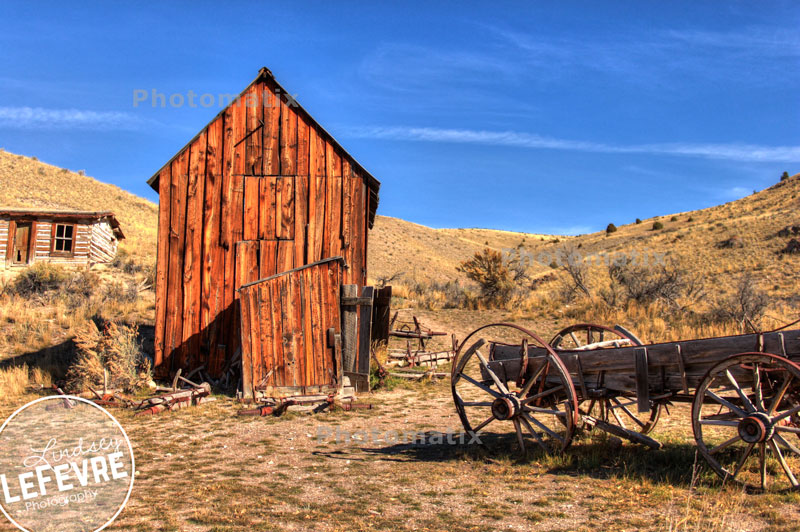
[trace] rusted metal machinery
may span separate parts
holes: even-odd
[[[800,487],[796,474],[800,471],[800,335],[800,330],[785,330],[789,326],[769,332],[645,345],[633,334],[623,328],[581,323],[562,330],[549,342],[521,327],[510,324],[491,324],[475,330],[461,343],[453,364],[451,385],[456,409],[466,431],[471,434],[487,429],[515,433],[521,451],[530,440],[552,453],[568,448],[578,428],[596,428],[656,449],[662,445],[647,434],[655,427],[662,410],[672,403],[692,403],[691,424],[699,452],[718,475],[757,489],[791,489]]]

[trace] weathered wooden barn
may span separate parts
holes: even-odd
[[[334,140],[264,68],[249,86],[147,182],[160,194],[156,298],[155,369],[158,376],[201,368],[212,378],[221,378],[254,351],[241,349],[241,319],[238,289],[247,284],[313,264],[313,274],[293,278],[293,284],[280,284],[282,291],[297,287],[296,303],[304,308],[314,290],[318,291],[315,301],[335,306],[336,317],[324,320],[340,333],[338,301],[340,285],[357,285],[359,290],[366,284],[367,230],[372,227],[378,202],[379,182]],[[278,338],[289,358],[293,357],[295,341],[304,333],[299,320],[288,329],[277,329],[271,337]],[[273,384],[310,385],[314,382],[295,380],[282,365],[269,374]],[[280,294],[261,312],[267,321],[291,309],[275,306],[290,300]],[[324,357],[334,357],[335,346],[328,342],[308,344],[309,349],[325,349]],[[314,263],[341,256],[341,269],[325,261],[321,267]],[[319,270],[331,275],[336,274],[320,285]],[[258,383],[245,383],[246,396]],[[261,360],[247,360],[248,365],[264,365]],[[259,348],[258,356],[274,356]],[[297,320],[314,319],[310,312]],[[323,356],[309,351],[311,359]]]
[[[117,254],[118,242],[125,237],[119,223],[112,212],[57,211],[52,210],[0,209],[0,264],[3,268],[24,267],[36,262],[46,262],[76,265],[86,265],[111,262]]]

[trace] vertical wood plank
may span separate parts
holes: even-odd
[[[293,354],[295,359],[297,380],[299,386],[305,387],[310,384],[307,380],[307,363],[305,355],[303,327],[304,321],[304,309],[302,283],[302,277],[297,271],[287,276],[292,286],[293,325],[292,329],[293,337]],[[303,393],[307,393],[304,388]]]
[[[317,266],[309,269],[311,275],[310,284],[312,291],[311,301],[312,303],[312,341],[314,357],[317,361],[317,379],[320,385],[329,385],[332,381],[329,371],[332,367],[325,341],[325,317],[323,313],[323,293],[324,287],[321,276],[321,267]]]
[[[231,154],[232,158],[231,162],[233,175],[241,175],[245,174],[247,165],[246,156],[246,145],[245,138],[247,134],[247,108],[245,104],[245,99],[242,97],[234,101],[229,108],[232,114],[232,135],[233,146]]]
[[[242,284],[237,274],[235,246],[232,246],[230,255],[233,261],[232,269],[233,277],[233,283],[229,290],[231,302],[229,306],[230,312],[229,326],[227,330],[227,340],[226,361],[231,360],[240,346],[240,316],[237,290]],[[244,196],[243,176],[235,175],[232,178],[232,207],[231,240],[234,244],[243,240]]]
[[[282,300],[279,280],[275,280],[275,282],[268,283],[270,307],[269,311],[272,318],[272,323],[271,334],[273,341],[273,350],[272,350],[274,369],[274,382],[275,386],[285,386],[287,382],[287,373],[284,356],[283,341],[283,325],[284,311],[282,307]]]
[[[294,238],[295,232],[295,193],[294,191],[295,179],[288,177],[281,177],[276,179],[276,233],[277,239],[282,239],[289,240]]]
[[[285,272],[294,268],[294,242],[290,240],[282,240],[277,242],[277,256],[276,267],[277,273]]]
[[[329,258],[340,254],[341,240],[341,160],[331,145],[326,143],[326,199],[325,226],[323,238],[324,256]]]
[[[294,179],[294,190],[295,194],[294,207],[294,223],[293,236],[295,244],[295,257],[294,262],[296,268],[306,264],[307,246],[307,224],[308,192],[309,180],[308,176],[301,175]]]
[[[183,281],[184,287],[182,347],[180,353],[179,367],[186,370],[199,358],[200,329],[201,269],[202,265],[201,257],[203,230],[203,210],[207,135],[204,130],[190,147],[189,168],[187,187],[187,200]]]
[[[166,372],[162,372],[161,368],[164,355],[165,341],[164,343],[166,315],[168,311],[167,306],[169,257],[170,231],[171,190],[170,165],[162,170],[159,176],[159,214],[156,281],[156,310],[154,352],[154,366],[160,376],[165,376]],[[8,244],[7,250],[11,249],[12,245]],[[9,231],[9,239],[12,232]]]
[[[280,175],[287,176],[293,176],[297,174],[297,150],[298,146],[297,127],[297,115],[281,98],[280,103]]]
[[[277,207],[276,188],[277,182],[276,178],[266,177],[259,180],[259,239],[266,240],[273,240],[277,238]]]
[[[354,180],[351,165],[346,159],[342,159],[342,166],[343,180],[342,189],[342,223],[341,244],[343,249],[347,250],[350,246],[351,237],[353,204],[352,198],[353,190],[352,186]]]
[[[254,318],[253,314],[257,313],[257,309],[251,307],[250,303],[251,299],[251,292],[247,290],[240,296],[242,317],[242,327],[241,331],[242,337],[241,343],[242,347],[242,361],[241,365],[242,373],[242,390],[244,398],[252,399],[254,395],[253,390],[254,383],[252,367],[254,362],[252,352],[253,345],[251,341],[252,336],[250,325]]]
[[[215,351],[217,337],[216,332],[217,317],[222,308],[222,293],[220,279],[223,271],[224,259],[220,245],[220,208],[222,185],[222,150],[223,116],[219,116],[208,128],[206,158],[206,181],[204,193],[203,258],[201,324],[202,331],[201,344],[206,350],[209,361]]]
[[[275,87],[268,82],[264,83],[264,91],[262,95],[267,101],[264,105],[263,115],[264,119],[263,136],[264,157],[263,158],[264,175],[269,176],[275,176],[280,174],[279,143],[280,121],[280,106],[279,99],[275,93]]]
[[[255,83],[247,92],[245,96],[246,131],[245,150],[245,175],[263,175],[263,158],[264,152],[262,144],[263,136],[262,128],[263,126],[263,83]]]
[[[244,207],[243,230],[243,240],[258,240],[260,223],[259,216],[260,210],[259,206],[260,202],[260,193],[261,183],[264,179],[252,176],[244,176]]]
[[[269,283],[261,283],[258,288],[260,321],[259,326],[260,335],[261,363],[259,370],[259,374],[265,385],[270,386],[275,384],[274,340],[272,336],[273,327],[272,323],[273,317],[269,288]]]
[[[281,324],[282,328],[281,335],[285,374],[285,386],[297,386],[297,379],[294,347],[293,326],[293,313],[291,282],[284,276],[277,278],[277,284],[280,294],[280,302]]]
[[[183,287],[183,262],[185,242],[186,201],[188,176],[189,154],[187,148],[171,164],[171,187],[170,196],[171,200],[170,219],[170,258],[168,285],[168,303],[166,321],[166,329],[167,354],[165,360],[168,370],[173,371],[177,369],[175,358],[182,343]]]
[[[262,240],[260,243],[260,259],[259,263],[260,269],[259,275],[261,279],[277,274],[277,258],[278,242],[273,240],[271,241],[266,241]]]

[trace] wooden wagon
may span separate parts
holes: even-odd
[[[563,329],[549,343],[522,327],[510,324],[492,324],[477,329],[462,342],[453,364],[451,383],[455,406],[466,431],[474,436],[488,427],[515,432],[522,453],[530,440],[552,453],[568,448],[577,429],[593,427],[656,449],[662,445],[647,434],[656,424],[663,409],[675,402],[691,403],[692,428],[699,452],[718,475],[758,489],[791,489],[800,486],[795,472],[800,471],[800,341],[800,330],[781,329],[762,333],[644,345],[635,335],[621,327],[580,324]]]

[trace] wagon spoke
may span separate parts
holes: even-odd
[[[615,409],[612,408],[610,404],[609,404],[607,405],[606,406],[606,411],[610,410],[613,416],[619,425],[619,426],[623,428],[627,428],[625,424],[622,420],[617,413]]]
[[[645,424],[643,423],[638,419],[633,414],[629,409],[614,398],[612,398],[612,402],[613,401],[635,422],[641,427],[644,428]]]
[[[764,410],[763,397],[759,365],[758,363],[753,363],[753,389],[755,393],[755,403],[759,410],[762,411]]]
[[[751,453],[756,443],[750,443],[741,458],[731,477],[735,479],[747,460]]]
[[[559,416],[567,416],[566,412],[561,412],[563,411],[534,407],[524,405],[523,408],[525,411],[534,413],[547,414]]]
[[[766,490],[767,481],[766,458],[766,443],[762,442],[759,446],[760,471],[761,485],[762,490]]]
[[[727,400],[719,396],[713,392],[707,389],[704,393],[716,401],[741,417],[746,417],[747,413]]]
[[[494,397],[498,398],[503,395],[491,389],[487,386],[480,382],[467,375],[462,373],[461,377],[479,388]]]
[[[524,405],[526,405],[536,400],[551,394],[564,390],[563,384],[558,386],[544,391],[524,399],[520,402]]]
[[[490,423],[496,419],[493,414],[491,416],[474,428],[472,432],[476,433],[487,426]]]
[[[518,441],[520,448],[522,453],[525,453],[525,445],[523,436],[519,420],[515,418],[513,421],[515,428]]]
[[[789,450],[798,455],[800,455],[800,449],[799,449],[784,438],[780,434],[776,434],[772,437],[779,443],[780,443]]]
[[[772,417],[772,422],[775,423],[781,420],[791,416],[800,412],[800,405],[799,405],[789,410],[784,412],[780,414],[773,418]]]
[[[779,447],[772,439],[769,443],[778,460],[780,464],[787,476],[793,487],[798,487],[799,484],[795,476],[789,467]]]
[[[727,368],[725,372],[727,378],[731,383],[745,406],[748,410],[749,413],[755,411],[755,407],[748,397],[741,388],[731,373]]]
[[[742,439],[738,434],[730,439],[716,446],[709,450],[709,454],[713,454],[735,443]]]
[[[563,444],[564,442],[563,438],[545,425],[537,420],[535,417],[529,416],[525,411],[521,414],[529,421],[535,424],[553,438],[559,441]]]
[[[775,429],[779,432],[787,432],[791,433],[800,434],[800,428],[795,427],[783,426],[776,426]]]
[[[524,424],[527,429],[531,434],[540,446],[546,451],[548,451],[548,449],[541,437],[534,429],[524,416],[519,418],[519,421]]]
[[[703,425],[719,426],[738,427],[740,422],[736,421],[732,421],[712,419],[705,420],[700,420],[700,424]]]
[[[576,347],[580,347],[582,345],[575,335],[574,332],[570,332],[569,334],[573,340],[576,346]]]
[[[499,389],[504,395],[509,393],[506,387],[495,373],[495,372],[490,369],[486,360],[480,352],[481,351],[476,350],[475,353],[483,367],[490,376]]]
[[[781,386],[773,400],[772,404],[766,414],[771,415],[775,412],[783,398],[788,389],[793,377],[791,374],[787,374]]]
[[[520,392],[518,396],[524,398],[530,390],[533,385],[544,370],[548,364],[548,360],[545,358],[541,366],[534,372],[526,383],[523,389]]]

